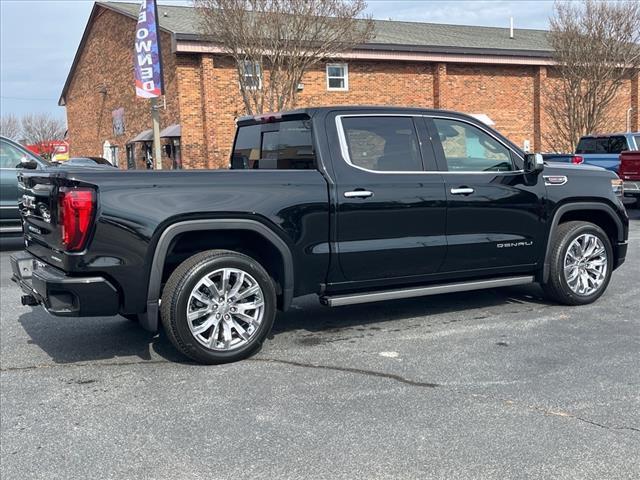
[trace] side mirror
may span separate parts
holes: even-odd
[[[524,162],[524,171],[527,173],[537,173],[541,172],[544,168],[544,159],[541,153],[531,153],[525,155]]]
[[[34,170],[37,169],[39,165],[38,164],[34,159],[31,159],[27,157],[22,157],[20,164],[16,167],[19,168]]]

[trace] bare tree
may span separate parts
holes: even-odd
[[[549,131],[544,137],[554,150],[575,149],[580,136],[613,128],[611,114],[612,102],[623,84],[640,68],[640,2],[634,1],[603,2],[592,0],[585,0],[579,3],[556,1],[549,37],[557,66],[558,82],[551,82],[546,92],[546,111],[550,120]]]
[[[362,0],[193,0],[199,15],[203,34],[216,44],[235,61],[243,100],[248,115],[295,107],[299,85],[305,72],[317,64],[366,42],[373,35],[373,23],[370,18],[361,16],[367,4]]]
[[[12,114],[3,115],[0,119],[0,135],[15,140],[19,140],[21,129],[20,122],[16,116]]]
[[[45,113],[41,114],[28,114],[21,118],[22,135],[25,141],[31,145],[37,145],[41,153],[44,157],[49,158],[55,153],[55,146],[50,142],[64,139],[66,128],[64,121]]]

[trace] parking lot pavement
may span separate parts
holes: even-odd
[[[152,336],[122,317],[73,319],[49,317],[39,308],[19,307],[19,289],[9,281],[8,249],[21,246],[3,238],[0,257],[1,479],[56,478],[144,479],[231,478],[296,479],[453,478],[637,478],[640,454],[640,212],[633,211],[627,264],[615,273],[607,293],[594,305],[570,308],[544,302],[536,286],[404,300],[329,310],[306,297],[278,318],[272,337],[254,359],[230,365],[210,367],[191,364],[177,354],[163,335]]]

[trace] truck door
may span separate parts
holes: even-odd
[[[474,270],[498,273],[537,263],[543,251],[542,201],[545,196],[545,188],[543,178],[524,173],[514,150],[483,127],[459,118],[434,117],[425,120],[431,132],[437,160],[445,181],[447,200],[447,254],[441,272],[465,271],[470,273]]]
[[[434,152],[420,116],[351,113],[328,115],[327,121],[336,185],[337,216],[335,238],[340,267],[347,281],[360,281],[418,276],[434,273],[439,270],[446,252],[445,224],[446,204],[442,175],[435,171]],[[338,135],[333,143],[331,136],[334,132]]]

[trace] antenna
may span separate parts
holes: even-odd
[[[510,18],[510,37],[508,38],[513,39],[514,37],[514,20],[513,16],[511,17]]]

